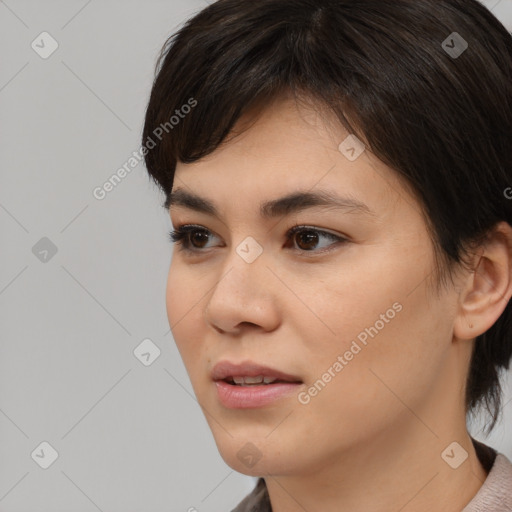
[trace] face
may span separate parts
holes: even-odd
[[[424,427],[403,407],[404,402],[414,411],[426,410],[443,391],[454,317],[455,295],[444,291],[435,296],[428,286],[434,267],[433,248],[418,204],[400,183],[394,172],[366,150],[360,156],[343,127],[325,123],[313,109],[299,108],[288,98],[265,110],[247,130],[195,164],[178,164],[173,192],[180,190],[208,200],[216,209],[216,216],[176,202],[170,210],[173,227],[195,225],[185,240],[190,252],[179,244],[175,247],[168,277],[167,310],[172,333],[222,457],[235,470],[250,475],[308,473],[325,467],[345,453],[382,438],[392,431]],[[221,360],[236,364],[253,363],[291,375],[299,383],[250,387],[234,386],[212,380],[212,370]],[[360,204],[328,205],[294,202],[260,212],[260,205],[302,192],[328,194]],[[304,226],[292,235],[289,231],[296,226]]]

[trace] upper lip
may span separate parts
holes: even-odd
[[[236,376],[241,377],[254,377],[259,376],[275,378],[276,380],[280,380],[292,382],[302,382],[300,377],[289,374],[276,369],[261,365],[251,361],[247,361],[242,363],[236,364],[229,361],[221,361],[214,366],[211,375],[213,380],[223,380],[227,378]]]

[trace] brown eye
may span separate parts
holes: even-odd
[[[348,242],[348,239],[316,228],[305,226],[297,226],[288,231],[287,237],[292,243],[292,244],[297,246],[298,251],[319,253],[328,251],[333,246],[337,243],[341,243]],[[317,247],[321,242],[322,239],[327,239],[332,243],[325,244],[319,248]]]
[[[313,230],[304,230],[295,234],[295,238],[297,242],[297,244],[301,250],[313,250],[318,243],[319,237],[317,233]]]
[[[194,229],[196,230],[193,230],[189,231],[190,239],[192,243],[193,246],[197,248],[202,248],[208,243],[209,237],[206,231],[204,230]]]
[[[287,232],[286,236],[287,242],[287,247],[291,244],[296,251],[307,253],[323,253],[328,251],[334,246],[349,242],[347,238],[312,227],[306,226],[295,226]],[[178,227],[168,235],[171,243],[179,245],[179,249],[189,254],[199,254],[203,252],[207,249],[215,246],[207,245],[217,236],[204,227],[191,225],[183,225]],[[327,240],[329,243],[321,245],[322,239]]]
[[[179,249],[188,253],[197,253],[201,252],[214,236],[210,231],[199,226],[189,225],[182,225],[184,226],[179,226],[173,231],[169,233],[169,236],[171,243],[179,245]]]

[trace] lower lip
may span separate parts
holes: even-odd
[[[237,409],[248,408],[255,408],[267,405],[281,398],[296,392],[302,383],[281,383],[262,385],[243,386],[231,385],[224,381],[215,381],[220,401],[225,407]]]

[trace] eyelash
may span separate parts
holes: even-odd
[[[209,230],[201,226],[193,225],[182,225],[176,227],[175,230],[169,233],[169,239],[171,243],[179,245],[179,250],[191,255],[197,255],[202,252],[206,249],[194,248],[193,249],[189,238],[190,234],[196,231],[211,233]],[[312,232],[323,235],[335,242],[344,243],[348,243],[348,239],[310,226],[302,225],[298,225],[291,228],[286,234],[287,241],[293,240],[293,236],[302,231]],[[318,251],[313,250],[307,251],[308,250],[297,249],[297,251],[304,253],[324,253],[330,251],[333,244],[329,248]]]

